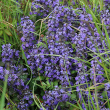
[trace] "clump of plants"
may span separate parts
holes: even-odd
[[[110,25],[109,27],[110,16],[109,1],[105,0],[100,1],[94,0],[53,0],[7,0],[7,3],[5,0],[1,0],[0,4],[2,4],[0,10],[0,98],[0,110],[6,109],[13,110],[97,110],[110,110],[109,97],[110,99],[110,85],[109,81],[110,77],[109,72],[109,57],[110,43],[109,39],[110,35]],[[6,8],[8,11],[5,13]]]

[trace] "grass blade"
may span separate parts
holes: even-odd
[[[4,86],[1,98],[1,99],[0,103],[1,101],[0,106],[0,110],[4,110],[3,109],[5,105],[4,102],[5,104],[5,96],[7,85],[8,74],[6,74],[5,79]]]

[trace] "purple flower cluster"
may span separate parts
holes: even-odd
[[[94,52],[99,53],[103,53],[104,51],[100,49],[102,49],[104,48],[102,43],[101,40],[101,36],[97,31],[97,29],[96,29],[94,24],[87,21],[93,21],[91,15],[86,13],[85,9],[83,7],[81,15],[80,16],[81,21],[80,22],[80,26],[77,28],[81,31],[79,33],[75,33],[75,35],[72,39],[72,43],[76,44],[75,48],[76,50],[76,57],[82,59],[86,61],[88,57],[90,57],[88,53],[92,53]],[[98,64],[98,60],[100,63],[102,62],[100,58],[98,56],[97,58],[92,60],[91,62],[91,66],[90,70],[89,67],[88,69],[86,63],[81,61],[79,63],[78,60],[75,60],[76,66],[77,76],[75,77],[76,83],[76,85],[78,85],[76,88],[77,91],[80,99],[82,102],[82,96],[86,103],[87,102],[88,104],[87,94],[89,94],[84,92],[86,91],[83,91],[87,88],[87,84],[84,84],[82,83],[87,83],[91,80],[94,85],[94,81],[95,79],[96,83],[102,83],[104,81],[104,77],[101,75],[105,74],[103,73],[103,69],[99,63]],[[101,101],[97,102],[100,103],[102,103],[98,105],[101,105],[103,102]],[[85,109],[87,109],[83,106],[85,105],[82,105],[84,110]],[[88,71],[90,71],[90,78],[88,72]],[[93,55],[93,57],[96,57],[96,55]],[[80,85],[79,87],[79,84],[83,84],[84,85]],[[102,38],[103,42],[104,44],[104,41]],[[97,49],[98,47],[99,51]],[[95,99],[94,102],[95,104]],[[98,74],[100,75],[97,75]]]
[[[71,28],[72,25],[74,21],[76,13],[75,15],[75,13],[72,9],[66,8],[63,6],[59,4],[54,8],[54,12],[49,16],[48,25],[48,31],[46,34],[49,52],[51,55],[51,59],[46,63],[45,68],[45,75],[50,78],[50,81],[53,81],[54,79],[58,79],[60,85],[62,85],[62,88],[67,87],[69,86],[68,80],[71,80],[71,73],[70,73],[73,68],[73,66],[72,65],[74,60],[69,59],[68,56],[74,56],[71,54],[75,54],[73,52],[73,50],[70,44],[66,44],[66,42],[69,42],[71,37],[73,36],[74,29]],[[59,90],[58,86],[56,90],[49,91],[49,96],[47,92],[43,97],[44,101],[43,106],[47,109],[54,109],[56,105],[60,102],[65,102],[70,99],[69,98],[68,94],[65,92],[68,92],[68,90],[64,89]],[[73,85],[71,81],[70,85]],[[61,93],[65,93],[64,95],[62,94],[61,96]],[[53,95],[54,93],[55,95],[55,96]],[[56,55],[58,56],[53,56]],[[54,97],[57,96],[56,98]],[[59,109],[61,109],[60,107]]]
[[[51,59],[49,59],[45,66],[45,76],[49,77],[51,82],[54,79],[58,79],[63,88],[63,86],[68,86],[68,77],[69,79],[70,81],[71,77],[70,70],[72,69],[72,64],[74,61],[75,60],[70,60],[69,61],[68,56],[72,56],[73,52],[73,50],[70,45],[65,44],[66,41],[70,41],[74,44],[76,44],[75,49],[76,47],[76,57],[82,59],[86,61],[87,57],[88,57],[87,53],[88,49],[86,47],[96,52],[97,52],[96,49],[95,44],[99,44],[98,45],[99,48],[103,48],[102,44],[99,43],[101,43],[100,36],[96,30],[94,24],[88,22],[88,21],[92,21],[92,16],[89,14],[87,14],[85,9],[83,7],[82,11],[83,10],[81,14],[80,12],[80,17],[76,17],[76,13],[73,11],[71,7],[70,8],[63,8],[66,7],[59,4],[58,3],[54,9],[54,12],[49,16],[48,25],[47,40],[49,52],[52,56],[51,55]],[[91,78],[92,82],[94,77],[93,70],[93,62],[97,60],[95,60],[91,61],[91,67],[90,72],[91,70],[90,79],[87,72],[88,70],[87,65],[83,62],[78,63],[77,59],[76,61],[75,59],[76,67],[77,75],[75,79],[76,79],[76,83],[77,85],[85,83],[90,81]],[[79,33],[75,33],[74,31],[75,30],[71,28],[73,24],[75,24],[76,21],[73,20],[79,18],[81,19],[80,24],[81,25],[77,28],[81,31]],[[103,74],[103,69],[97,62],[95,66],[96,74]],[[80,89],[85,89],[87,88],[87,84],[83,84],[85,85],[77,86],[77,88],[76,88],[80,98],[82,97],[80,91]],[[97,84],[98,82],[100,83],[104,81],[104,78],[101,76],[103,75],[96,75],[96,80]],[[86,97],[85,92],[83,92],[83,97],[85,97],[85,99],[87,102]],[[39,62],[42,59],[38,60],[37,59],[39,58],[37,57],[36,56],[36,60]],[[93,37],[97,37],[96,41]],[[104,52],[100,50],[100,54],[102,52]],[[66,64],[67,68],[66,70],[65,66]],[[67,74],[70,75],[69,78],[67,75]],[[59,56],[54,56],[54,55],[58,55]],[[94,42],[94,44],[91,43]],[[100,68],[100,72],[99,70]]]
[[[36,37],[32,32],[34,32],[34,27],[35,27],[33,23],[29,18],[27,15],[25,18],[24,16],[21,20],[21,26],[23,26],[22,30],[23,36],[21,39],[22,43],[22,46],[25,53],[26,59],[27,57],[27,62],[31,69],[33,74],[35,75],[33,76],[37,76],[37,69],[36,67],[40,68],[40,71],[38,72],[42,73],[44,72],[44,68],[43,70],[45,63],[47,63],[49,59],[49,57],[48,56],[40,55],[37,54],[47,54],[49,53],[47,48],[43,46],[46,45],[45,42],[44,43],[42,36],[37,42]],[[39,44],[42,43],[41,45]],[[45,45],[42,45],[43,44]]]
[[[98,55],[92,55],[97,58],[93,59],[91,62],[91,67],[90,72],[91,70],[90,77],[93,82],[94,78],[95,77],[96,77],[95,81],[96,79],[96,83],[102,83],[104,81],[104,77],[102,75],[104,74],[103,71],[103,67],[101,67],[101,66],[98,62],[102,63],[100,62],[102,62],[100,58],[101,57],[97,57],[96,56]],[[88,50],[93,52],[100,53],[104,53],[104,50],[101,49],[104,49],[103,43],[105,42],[102,43],[101,38],[102,36],[96,31],[98,30],[94,28],[94,36],[91,36],[87,38],[88,44],[87,42],[87,47],[91,50]],[[96,75],[96,74],[100,74],[100,75]]]
[[[43,44],[42,38],[39,39],[41,40],[37,42],[37,45],[34,44],[31,50],[30,54],[27,55],[27,59],[29,66],[30,64],[30,62],[33,61],[31,66],[32,66],[31,69],[35,69],[35,67],[39,67],[41,69],[40,72],[41,73],[43,73],[44,71],[43,69],[45,63],[45,75],[45,76],[49,77],[51,82],[54,79],[59,79],[60,83],[63,87],[69,85],[68,81],[68,77],[67,74],[70,75],[70,70],[72,69],[72,65],[73,61],[74,60],[68,59],[68,56],[73,56],[73,50],[70,44],[68,45],[64,43],[69,40],[71,38],[71,34],[73,37],[73,32],[74,30],[69,26],[72,26],[73,23],[76,15],[74,11],[73,10],[68,8],[64,8],[64,6],[60,5],[59,5],[54,8],[55,12],[54,14],[49,16],[48,27],[49,25],[47,36],[48,50],[46,47],[42,46],[38,46],[40,43],[41,41]],[[40,54],[47,54],[49,53],[53,55],[54,54],[60,55],[59,57],[51,56],[50,58],[43,55],[37,55]],[[71,79],[71,78],[69,75],[69,79]],[[53,23],[53,24],[50,23],[54,22]],[[62,23],[65,22],[64,24]],[[35,66],[32,65],[34,65],[35,63]],[[66,69],[65,67],[66,64]],[[71,20],[71,24],[70,22]],[[55,18],[56,17],[58,18]],[[54,27],[55,26],[57,27]],[[26,31],[27,33],[27,30]],[[25,52],[25,49],[24,50]],[[71,84],[72,86],[72,83]]]
[[[59,3],[59,0],[34,0],[32,3],[30,15],[31,13],[31,15],[34,14],[43,18],[48,16],[48,15],[52,10],[53,12],[54,7]]]
[[[31,91],[29,90],[29,86],[25,86],[22,91],[22,95],[21,93],[20,96],[17,97],[21,100],[20,101],[18,104],[18,109],[21,110],[28,110],[28,107],[33,103],[33,99]]]
[[[70,69],[72,65],[73,60],[68,60],[67,58],[68,56],[72,56],[72,52],[74,51],[72,49],[69,45],[69,47],[65,44],[65,40],[66,41],[70,40],[71,36],[73,36],[73,32],[74,30],[69,26],[72,26],[73,23],[76,15],[74,11],[73,10],[68,8],[63,8],[65,7],[59,4],[58,3],[54,9],[54,12],[49,16],[48,25],[48,31],[47,36],[48,42],[47,40],[49,52],[51,54],[63,55],[60,57],[51,56],[50,64],[49,62],[46,63],[45,70],[46,71],[45,75],[49,77],[52,82],[53,78],[62,80],[61,81],[60,83],[62,84],[64,82],[63,79],[66,81],[65,84],[66,84],[67,81],[68,83],[68,79],[66,73],[64,62],[64,60],[67,66],[67,75],[68,73],[70,76],[70,71],[68,71],[68,69]],[[37,63],[42,59],[38,60],[38,59],[37,57]],[[65,39],[63,42],[62,39]],[[59,42],[54,42],[54,41],[58,41]],[[71,63],[69,62],[72,61]],[[58,65],[55,64],[60,64]],[[53,64],[54,62],[54,66]],[[62,73],[62,77],[61,75]]]
[[[19,58],[19,50],[11,49],[11,44],[5,44],[7,45],[2,45],[2,56],[1,54],[2,58],[2,62],[4,63],[9,62],[11,63],[17,58]],[[12,61],[12,59],[13,59],[13,60]],[[12,62],[10,62],[10,61],[11,61]]]
[[[81,31],[79,33],[75,33],[74,37],[73,37],[71,42],[77,46],[75,46],[76,52],[76,57],[80,59],[82,59],[86,61],[87,57],[86,41],[87,34],[89,34],[88,31],[89,33],[88,25],[87,27],[86,21],[88,21],[91,17],[89,13],[88,15],[85,11],[85,9],[82,10],[84,11],[80,14],[80,18],[82,21],[80,21],[80,26],[77,28]],[[76,82],[76,85],[78,85],[76,88],[77,92],[78,92],[79,98],[81,98],[82,101],[82,97],[83,95],[83,97],[85,96],[84,93],[85,95],[84,91],[80,90],[83,89],[83,90],[87,88],[87,84],[85,84],[82,83],[86,83],[90,81],[89,76],[87,72],[88,70],[87,71],[87,66],[85,62],[81,61],[80,62],[77,60],[75,60],[77,75],[75,78]],[[84,85],[80,85],[80,87],[79,84],[82,84]],[[85,22],[83,22],[84,19]],[[82,96],[81,96],[81,92],[82,94]]]
[[[34,27],[35,29],[34,23],[30,20],[28,16],[26,16],[22,18],[21,19],[22,33],[23,35],[21,39],[22,43],[23,41],[22,47],[24,51],[25,49],[25,53],[27,54],[31,52],[31,49],[34,43],[33,41],[35,40],[35,37],[33,33],[31,32],[34,32]],[[26,55],[26,56],[27,56],[28,55]]]
[[[31,32],[34,32],[34,27],[35,29],[34,23],[30,20],[28,16],[23,16],[25,17],[21,18],[22,33],[23,36],[21,38],[22,43],[22,47],[25,53],[26,59],[27,57],[27,62],[30,67],[32,70],[35,69],[35,60],[33,56],[30,56],[30,54],[31,54],[34,43],[35,37],[33,33]],[[33,73],[36,71],[32,71]]]
[[[110,12],[107,8],[106,10],[102,10],[101,13],[101,23],[105,24],[103,25],[108,25],[106,26],[105,26],[109,35],[110,35],[110,25],[109,27],[110,21]]]
[[[32,54],[30,54],[34,57],[35,61],[35,65],[36,64],[35,66],[38,68],[40,68],[40,70],[38,70],[41,74],[44,73],[45,69],[44,71],[45,65],[48,61],[49,62],[50,57],[42,54],[49,54],[48,48],[46,46],[45,42],[44,42],[42,36],[39,41],[38,40],[37,44],[33,45],[32,52]],[[43,44],[39,45],[40,43],[44,43]]]
[[[105,81],[105,77],[103,77],[104,73],[104,69],[102,65],[102,59],[96,54],[101,54],[107,51],[103,49],[109,49],[105,41],[107,41],[105,32],[102,25],[102,33],[98,34],[97,28],[95,28],[95,24],[90,21],[93,21],[91,14],[87,13],[85,8],[78,8],[74,11],[73,7],[68,5],[67,0],[64,0],[64,4],[62,6],[59,2],[63,0],[33,0],[30,15],[34,14],[43,18],[49,15],[48,19],[46,23],[47,23],[48,30],[46,34],[46,40],[41,36],[38,41],[36,36],[34,35],[35,27],[33,21],[27,16],[21,17],[22,35],[21,39],[22,43],[22,48],[24,52],[27,59],[27,63],[32,71],[33,77],[36,78],[39,74],[49,78],[49,83],[57,80],[58,84],[53,90],[45,91],[43,98],[44,102],[42,103],[43,107],[47,110],[53,110],[58,105],[58,110],[68,110],[70,106],[66,103],[67,101],[74,104],[76,103],[74,97],[72,100],[71,96],[73,93],[72,89],[73,81],[76,87],[77,98],[80,102],[83,110],[88,110],[88,102],[90,102],[91,110],[94,110],[93,105],[93,101],[96,108],[98,103],[100,110],[110,110],[104,106],[102,107],[103,103],[104,103],[102,94],[102,90],[97,91],[97,97],[98,101],[96,104],[96,99],[94,90],[89,92],[85,90],[92,85],[91,84],[99,83],[103,83]],[[28,110],[29,105],[31,105],[33,101],[32,96],[31,90],[28,88],[30,87],[26,85],[27,77],[23,79],[23,75],[28,76],[28,73],[26,72],[27,68],[24,68],[24,66],[19,64],[16,66],[17,59],[20,58],[19,51],[11,48],[11,44],[6,44],[2,46],[2,62],[4,63],[4,67],[0,66],[0,80],[4,81],[5,75],[8,74],[8,85],[9,95],[13,95],[18,92],[17,98],[21,100],[17,103],[18,110]],[[101,22],[105,24],[107,29],[108,34],[110,37],[110,30],[109,26],[110,18],[109,5],[106,3],[110,0],[104,0],[105,6],[108,7],[101,12]],[[110,92],[109,94],[110,84],[108,83],[105,84],[105,89],[107,93],[108,98],[110,98]],[[73,77],[71,73],[72,71],[77,72]],[[107,57],[107,54],[103,54],[102,57],[105,58]],[[74,60],[69,58],[75,56]],[[92,101],[89,95],[90,93],[92,97]],[[87,108],[83,102],[84,100],[87,106]],[[94,58],[89,62],[88,62],[91,58]],[[42,106],[39,110],[43,110]],[[76,45],[74,48],[72,44]],[[77,11],[80,9],[79,14]],[[94,13],[94,8],[93,11]]]
[[[68,96],[67,91],[68,90],[62,89],[61,89],[57,86],[55,86],[55,89],[51,91],[45,91],[45,96],[44,94],[43,98],[45,102],[41,104],[43,105],[43,106],[46,110],[50,110],[51,109],[52,110],[56,107],[58,103],[62,102],[64,105],[67,101],[70,102],[70,96]],[[62,107],[58,106],[58,110],[61,110],[61,108]],[[39,109],[42,110],[42,108]],[[63,108],[64,110],[66,109],[64,108]]]
[[[2,45],[2,61],[5,65],[4,67],[0,66],[0,80],[5,80],[5,75],[8,74],[8,85],[9,95],[11,95],[11,96],[15,94],[16,93],[18,93],[18,96],[20,96],[20,99],[25,100],[26,100],[25,103],[28,107],[31,104],[30,101],[29,101],[29,103],[26,101],[30,100],[31,100],[32,102],[33,98],[32,100],[32,94],[30,92],[29,87],[25,85],[26,79],[23,79],[22,76],[24,75],[28,75],[28,73],[24,72],[28,69],[26,68],[24,68],[23,65],[18,64],[17,66],[15,65],[19,57],[19,51],[14,49],[11,49],[11,44],[4,44],[6,45]],[[21,109],[27,110],[27,108],[25,108],[26,106],[22,108],[23,107],[18,104],[18,106],[19,110],[23,110]],[[19,103],[21,103],[20,101]]]
[[[104,6],[106,9],[110,9],[110,0],[104,0]]]

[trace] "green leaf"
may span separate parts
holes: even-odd
[[[58,85],[58,81],[54,81],[54,86]]]
[[[46,80],[50,79],[48,78],[50,77],[46,77]]]
[[[53,89],[53,82],[51,82],[51,85]]]
[[[65,44],[70,44],[70,42],[65,42]]]
[[[44,93],[42,90],[41,93],[40,93],[43,98]]]
[[[68,93],[68,96],[70,96],[72,100],[75,99],[76,99],[76,94],[74,94]]]
[[[74,48],[75,48],[76,45],[75,44],[71,44],[73,49]]]
[[[106,98],[107,91],[103,91],[101,95],[104,97],[102,98]]]
[[[78,110],[78,108],[71,106],[70,105],[69,110]]]
[[[47,85],[50,85],[49,81],[46,81]]]
[[[38,71],[40,71],[42,69],[38,67],[37,70]]]
[[[72,72],[71,70],[71,74],[73,74],[77,72],[73,70]]]
[[[50,83],[48,82],[50,81],[46,81],[47,85],[47,89],[51,87]]]
[[[76,95],[74,94],[69,95],[71,96],[71,99],[76,99]]]
[[[42,46],[47,48],[46,44],[45,44],[41,42],[40,41],[37,45],[38,47]]]
[[[47,86],[46,85],[43,81],[42,84],[43,86]]]
[[[35,104],[34,101],[31,105],[32,106],[36,105]]]
[[[43,41],[47,42],[47,41],[46,37],[43,37]]]
[[[47,86],[43,81],[42,83],[43,87],[42,87],[45,91],[45,89]]]
[[[4,29],[4,31],[7,35],[12,36],[11,32],[7,29]]]
[[[59,3],[63,5],[63,1],[59,1]]]
[[[43,76],[38,76],[36,79],[37,81],[44,80],[46,78]]]

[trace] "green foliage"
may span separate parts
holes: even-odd
[[[47,48],[47,45],[41,42],[37,43],[39,44],[35,44],[39,47],[42,46]]]
[[[8,74],[7,76],[6,74],[5,78],[4,87],[2,93],[2,95],[0,99],[0,110],[4,110],[3,109],[5,105],[5,96],[7,85]]]
[[[40,19],[41,18],[34,16],[36,15],[29,15],[29,13],[31,9],[31,0],[21,0],[21,4],[18,3],[14,0],[0,0],[0,53],[1,51],[1,47],[3,44],[10,43],[14,45],[12,46],[17,48],[21,46],[20,37],[22,36],[17,35],[16,26],[17,22],[21,23],[20,22],[21,16],[25,15],[26,16],[30,16],[30,18],[34,21],[36,21]],[[97,11],[98,9],[98,5],[100,5],[100,11],[103,10],[103,0],[89,0],[89,2],[86,1],[88,0],[76,0],[74,1],[80,4],[74,4],[74,7],[70,0],[68,0],[68,4],[69,6],[71,5],[73,6],[75,11],[80,11],[74,8],[80,7],[80,5],[85,6],[87,12],[91,14],[95,25],[99,33],[103,32],[102,31],[101,29],[103,25],[106,36],[106,40],[107,39],[106,43],[110,51],[110,41],[108,33],[105,25],[101,24],[101,21],[99,20],[100,16],[100,12],[99,15]],[[32,74],[28,69],[29,75],[24,75],[20,76],[23,80],[24,81],[28,78],[26,77],[30,77],[30,81],[26,84],[29,85],[31,90],[32,90],[33,94],[34,95],[39,89],[39,87],[41,91],[38,97],[45,95],[43,90],[53,90],[54,88],[54,86],[58,85],[58,81],[49,82],[49,78],[42,75],[35,77],[37,78],[32,78]],[[16,110],[16,106],[15,105],[9,97],[7,93],[6,92],[7,84],[7,80],[8,76],[7,75],[4,84],[4,87],[1,86],[4,83],[0,81],[0,110],[11,110],[7,108],[9,106],[5,107],[5,98],[9,100],[9,101],[12,105],[13,110]],[[102,56],[105,54],[109,54],[109,52],[107,49],[105,52],[101,54],[99,53],[94,53],[94,52],[91,54],[88,53],[90,56],[97,55],[97,57],[100,57],[102,61],[102,63],[98,62],[104,69],[104,76],[106,80],[104,83],[105,83],[109,82],[110,78],[110,68],[108,67],[110,64],[110,60],[108,56],[106,59]],[[47,44],[47,40],[45,34],[45,33],[47,30],[46,24],[42,22],[42,20],[38,22],[37,22],[35,26],[36,32],[34,33],[37,37],[38,40],[38,36],[42,34],[44,35],[43,40],[46,43],[39,42],[37,45],[38,49],[41,46],[47,48],[48,48]],[[95,87],[96,86],[92,85],[91,86],[86,88],[86,91],[90,91],[89,92],[88,100],[91,100],[92,102],[93,107],[92,107],[90,102],[89,101],[87,106],[84,101],[83,99],[84,106],[85,104],[87,108],[96,110],[98,108],[96,108],[92,98],[91,91],[90,93],[91,90],[95,90],[95,92],[104,88],[104,84],[100,84]],[[73,99],[77,101],[77,104],[72,104],[68,102],[66,103],[69,108],[69,110],[83,110],[82,107],[81,103],[78,102],[77,97],[76,90],[75,92],[76,86],[75,84],[72,88],[73,92],[74,91],[72,94],[68,93],[68,94],[71,98],[73,101]],[[20,52],[21,50],[20,56],[22,56],[22,62],[21,59],[19,61],[28,68],[30,69],[27,63],[27,61],[26,57],[22,48],[21,48]],[[105,91],[102,92],[103,99],[104,101],[108,101],[107,102],[106,106],[110,108],[109,99],[107,99],[107,92]],[[91,59],[88,61],[86,61],[82,59],[74,57],[68,57],[72,59],[76,59],[80,62],[81,61],[87,63],[89,66],[91,60],[95,59],[96,58]],[[39,98],[38,101],[34,98],[34,103],[31,105],[33,106],[37,105],[38,107],[39,109],[41,104]],[[57,110],[58,105],[61,105],[63,108],[64,104],[59,102],[55,109],[56,110]],[[71,75],[75,75],[76,71],[71,71]],[[72,48],[75,49],[75,44],[71,44]],[[4,66],[4,65],[0,60],[0,66]],[[63,0],[59,2],[62,4],[64,4],[64,0]],[[42,68],[37,68],[38,71],[42,70],[40,69]],[[89,4],[93,5],[92,6],[90,9]],[[70,44],[70,42],[65,42],[66,44]],[[58,57],[61,55],[52,55]],[[16,98],[14,99],[13,97],[13,100],[16,100]],[[95,9],[93,12],[93,8]],[[109,61],[106,60],[109,59]],[[87,67],[90,68],[90,66]],[[59,86],[60,88],[62,87],[60,86]],[[3,89],[3,90],[1,89],[2,87]],[[1,57],[1,53],[0,55]],[[25,65],[24,63],[25,61]]]

